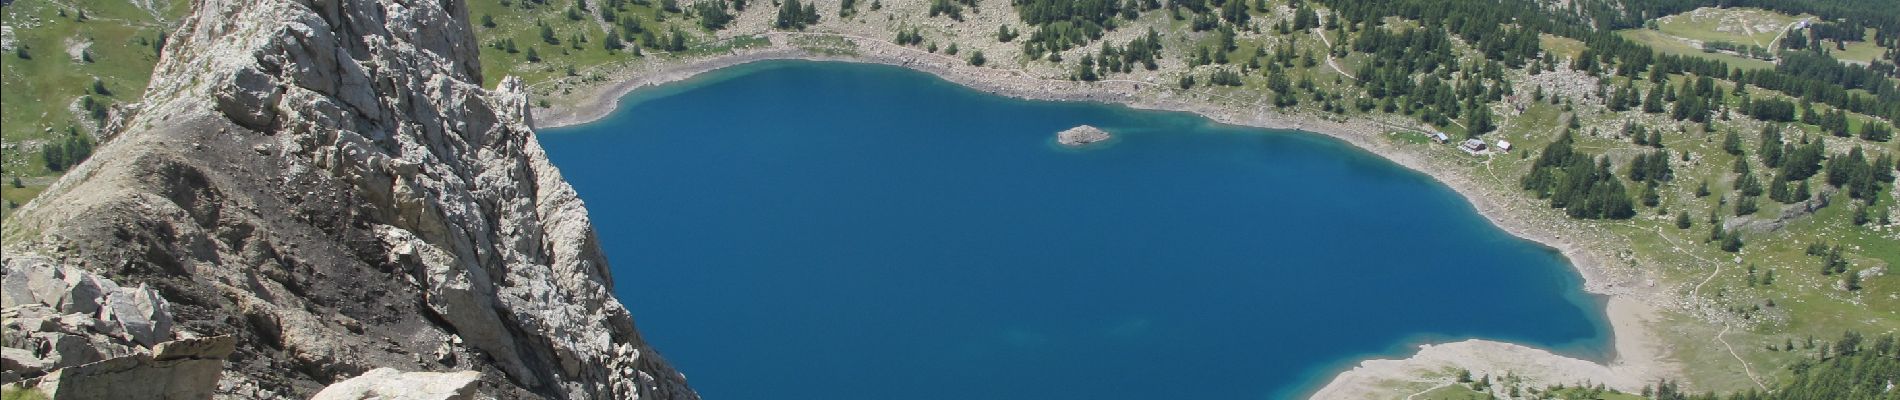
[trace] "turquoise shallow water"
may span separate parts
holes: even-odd
[[[1218,125],[1188,114],[1141,111],[1099,104],[1022,101],[972,91],[915,71],[876,65],[777,61],[750,64],[630,95],[612,116],[597,123],[543,132],[546,150],[587,202],[615,271],[616,289],[647,337],[708,399],[1268,399],[1300,397],[1366,356],[1408,356],[1417,343],[1477,337],[1513,341],[1590,359],[1607,359],[1609,336],[1600,301],[1580,291],[1580,278],[1557,253],[1492,227],[1453,191],[1418,173],[1319,135]],[[1102,127],[1120,137],[1108,146],[1072,151],[1052,144],[1053,133],[1082,123]]]

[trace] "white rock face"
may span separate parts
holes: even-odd
[[[469,400],[475,397],[475,385],[481,375],[473,371],[442,373],[420,372],[402,372],[392,368],[378,368],[360,376],[332,384],[316,394],[311,400]]]
[[[612,278],[583,204],[543,153],[528,120],[527,95],[519,79],[504,79],[497,89],[486,91],[464,1],[342,0],[201,0],[172,34],[143,101],[106,125],[115,128],[96,153],[23,208],[7,223],[8,264],[35,257],[113,277],[135,294],[87,304],[90,291],[114,292],[102,283],[58,277],[25,283],[34,300],[52,299],[56,312],[98,310],[122,335],[148,347],[175,326],[236,336],[236,362],[218,384],[219,396],[239,398],[307,398],[328,384],[380,367],[478,371],[485,397],[553,397],[585,399],[694,399],[686,381],[643,342],[626,309],[612,295]],[[24,300],[9,278],[6,301]]]
[[[1111,135],[1105,131],[1089,125],[1081,125],[1079,126],[1062,131],[1057,134],[1058,143],[1067,146],[1074,147],[1078,147],[1111,139]]]

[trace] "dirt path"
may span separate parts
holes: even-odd
[[[1796,25],[1809,21],[1809,19],[1801,19],[1784,26],[1780,33],[1775,38],[1771,40],[1770,44],[1767,46],[1770,54],[1775,54],[1778,50],[1782,38]]]
[[[1770,390],[1766,386],[1752,370],[1750,364],[1743,360],[1733,348],[1731,344],[1725,340],[1724,335],[1731,329],[1731,325],[1724,323],[1723,330],[1715,335],[1715,339],[1723,345],[1725,349],[1743,366],[1745,374],[1764,391]]]
[[[1331,50],[1333,45],[1329,38],[1324,31],[1323,26],[1318,26],[1313,28],[1314,34],[1320,37],[1327,44],[1326,59],[1326,64],[1332,69],[1344,76],[1357,81],[1359,79],[1347,72],[1338,66]],[[1323,21],[1326,14],[1320,12],[1319,16]]]
[[[1714,339],[1723,346],[1728,353],[1741,364],[1746,375],[1764,391],[1769,389],[1752,370],[1752,366],[1735,351],[1730,343],[1725,340],[1724,335],[1732,328],[1732,324],[1724,321],[1722,330],[1714,335]],[[1690,290],[1690,299],[1699,298],[1699,290],[1706,284],[1718,276],[1722,268],[1722,263],[1710,261],[1692,253],[1683,252],[1703,262],[1713,264],[1717,267],[1703,280]],[[1671,246],[1679,250],[1683,250],[1681,246],[1662,231],[1662,227],[1657,227],[1657,234],[1670,242]]]
[[[1405,400],[1413,400],[1417,396],[1425,394],[1435,390],[1451,386],[1457,383],[1453,382],[1446,382],[1448,383],[1443,383],[1416,393],[1411,394],[1405,397]]]

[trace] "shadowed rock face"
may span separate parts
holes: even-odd
[[[128,285],[146,284],[169,301],[177,330],[195,336],[232,335],[240,340],[220,382],[219,395],[238,397],[308,397],[324,385],[383,366],[409,371],[481,371],[480,392],[501,397],[692,399],[698,396],[642,341],[626,309],[612,296],[611,279],[583,204],[546,158],[529,126],[526,95],[519,80],[507,79],[496,90],[483,90],[475,42],[460,0],[201,0],[172,36],[139,109],[113,123],[114,135],[91,159],[69,173],[7,223],[8,264],[27,256],[89,270]]]

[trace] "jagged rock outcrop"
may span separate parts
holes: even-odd
[[[151,289],[168,305],[175,329],[238,339],[217,391],[221,398],[306,398],[327,385],[383,366],[416,371],[477,371],[483,396],[601,399],[696,399],[678,374],[645,345],[625,308],[612,296],[612,279],[583,205],[541,150],[528,121],[527,97],[519,80],[507,79],[495,90],[485,90],[465,4],[459,0],[200,0],[171,36],[142,103],[108,125],[116,129],[96,153],[16,214],[6,225],[8,266],[32,261],[95,272],[124,284]],[[48,292],[92,290],[77,283]]]
[[[0,318],[6,321],[0,327],[5,347],[0,353],[6,367],[0,371],[0,383],[12,383],[25,378],[36,378],[59,369],[144,353],[173,337],[171,307],[156,291],[142,285],[135,288],[122,287],[112,280],[81,269],[56,265],[43,258],[27,256],[9,259],[0,269],[5,275],[0,281]]]
[[[45,258],[27,256],[15,258],[5,265],[4,300],[0,300],[11,317],[25,317],[14,322],[31,325],[36,313],[55,319],[84,320],[88,322],[61,322],[63,326],[84,325],[92,329],[94,333],[112,336],[119,340],[149,347],[171,338],[173,321],[168,303],[157,292],[143,285],[133,288],[120,286],[114,281],[81,269],[55,265]]]
[[[1781,209],[1780,213],[1772,217],[1750,216],[1732,219],[1724,222],[1723,229],[1759,232],[1770,232],[1780,230],[1796,220],[1812,215],[1820,210],[1829,206],[1830,200],[1838,189],[1823,187],[1817,195],[1801,201],[1789,204]]]

